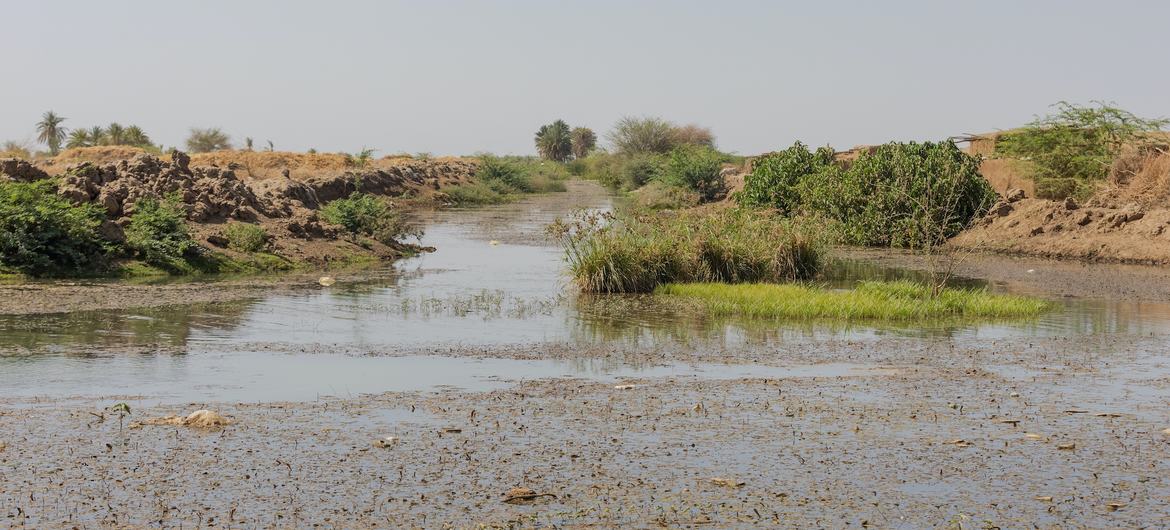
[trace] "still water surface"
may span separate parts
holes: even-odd
[[[665,307],[646,297],[578,297],[568,287],[560,249],[542,237],[544,225],[576,208],[612,209],[612,198],[590,183],[573,182],[569,193],[530,198],[516,203],[473,210],[448,210],[424,215],[425,242],[437,251],[400,262],[354,283],[343,277],[332,287],[269,296],[237,302],[136,310],[29,316],[0,316],[0,352],[34,349],[48,353],[0,355],[0,397],[134,395],[181,401],[308,400],[324,395],[346,395],[393,390],[425,390],[448,386],[470,389],[493,389],[511,380],[569,375],[614,380],[621,377],[670,375],[716,377],[762,376],[798,375],[809,368],[770,369],[718,366],[635,366],[594,361],[479,359],[419,355],[376,357],[333,354],[329,351],[424,351],[429,348],[482,347],[551,343],[592,344],[603,341],[640,348],[670,341],[730,346],[842,338],[865,340],[889,335],[974,341],[996,338],[1103,334],[1170,335],[1170,304],[1113,301],[1062,301],[1059,309],[1032,321],[884,326],[765,322],[707,318]],[[861,279],[906,277],[914,274],[855,262],[835,262],[824,281],[843,286]],[[180,346],[185,353],[131,354],[95,353],[94,347],[154,345]],[[863,367],[837,366],[844,374]]]

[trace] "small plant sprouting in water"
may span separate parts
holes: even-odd
[[[123,437],[124,418],[131,414],[131,408],[126,402],[119,402],[110,408],[111,411],[118,414],[119,422],[119,436]]]

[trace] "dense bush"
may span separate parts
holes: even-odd
[[[715,139],[710,129],[693,124],[679,126],[669,121],[654,117],[624,117],[617,122],[606,137],[618,154],[650,153],[665,154],[682,145],[694,145],[715,148]]]
[[[94,272],[94,268],[103,265],[106,248],[98,232],[104,217],[101,208],[94,205],[75,205],[57,195],[53,183],[48,180],[30,183],[0,183],[0,264],[3,268],[32,275]]]
[[[583,160],[584,166],[584,177],[594,180],[614,190],[631,191],[659,178],[664,172],[666,165],[666,158],[662,155],[651,153],[642,153],[623,155],[617,155],[605,153],[594,153]]]
[[[142,199],[135,203],[130,221],[125,231],[126,247],[146,263],[171,272],[191,272],[192,268],[188,260],[200,256],[202,249],[192,238],[185,221],[185,214],[174,197],[162,201],[151,199]]]
[[[752,173],[745,179],[745,186],[737,197],[739,203],[748,206],[774,208],[785,214],[793,214],[802,203],[801,192],[803,180],[822,171],[834,163],[834,151],[828,147],[819,148],[814,152],[810,152],[801,142],[796,142],[793,146],[785,150],[766,155],[754,161]]]
[[[227,239],[229,248],[242,252],[259,252],[267,247],[268,235],[266,231],[263,227],[257,225],[237,222],[229,223],[223,230],[222,235]]]
[[[767,155],[756,162],[738,199],[744,205],[774,207],[789,215],[812,214],[839,222],[845,242],[858,245],[921,248],[933,246],[955,235],[989,207],[995,198],[995,193],[978,171],[979,160],[962,152],[951,142],[931,143],[887,143],[847,164],[832,163],[827,148],[813,153],[799,143],[784,151]]]
[[[1123,147],[1152,142],[1165,143],[1165,139],[1157,139],[1148,134],[1160,129],[1167,124],[1167,120],[1142,119],[1124,110],[1099,102],[1092,106],[1080,106],[1064,102],[1055,105],[1056,113],[1035,120],[1023,128],[1001,134],[996,141],[996,154],[1023,159],[1032,170],[1038,197],[1060,199],[1070,196],[1085,198],[1094,192],[1098,183],[1104,180]]]
[[[726,157],[711,147],[692,145],[683,145],[676,148],[671,152],[660,178],[664,183],[697,192],[705,202],[723,196],[725,192],[725,185],[721,172]]]
[[[583,292],[608,293],[650,292],[662,284],[674,282],[776,282],[811,278],[818,271],[822,257],[822,245],[805,226],[768,214],[744,210],[725,210],[712,213],[688,211],[637,216],[604,216],[600,214],[582,214],[568,222],[558,220],[549,230],[563,242],[574,282]]]
[[[393,245],[404,237],[418,235],[405,219],[384,200],[373,195],[357,192],[346,198],[332,201],[323,206],[320,211],[321,217],[329,222],[340,226],[353,235],[370,237],[386,245]]]

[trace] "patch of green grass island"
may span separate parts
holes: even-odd
[[[1017,318],[1034,317],[1050,309],[1050,302],[1016,295],[994,294],[982,289],[944,288],[935,295],[927,285],[906,281],[881,282],[865,280],[852,289],[833,289],[801,284],[776,284],[676,283],[663,285],[655,290],[656,294],[683,298],[701,302],[712,315],[799,320],[825,319],[840,320],[875,320],[898,321],[929,319],[974,318]]]

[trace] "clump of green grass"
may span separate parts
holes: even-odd
[[[583,213],[568,221],[559,220],[548,228],[551,234],[561,239],[574,282],[583,293],[627,293],[650,292],[660,285],[673,282],[767,282],[800,280],[813,277],[818,271],[824,254],[822,242],[808,226],[761,212],[737,210],[662,212],[638,216]]]
[[[509,196],[492,185],[484,182],[471,182],[443,188],[443,191],[454,204],[462,206],[493,204],[508,202]]]
[[[1049,309],[1051,304],[1041,300],[1011,295],[993,294],[981,289],[945,288],[933,296],[929,286],[909,281],[878,282],[867,281],[850,290],[837,290],[798,284],[757,284],[693,283],[664,285],[655,290],[656,294],[683,297],[701,302],[710,313],[720,316],[740,316],[780,319],[892,320],[906,320],[960,318],[1015,318],[1035,316]]]
[[[254,224],[234,222],[229,224],[222,230],[222,234],[228,241],[228,247],[236,251],[252,253],[261,251],[267,246],[268,238],[268,234],[264,228]]]

